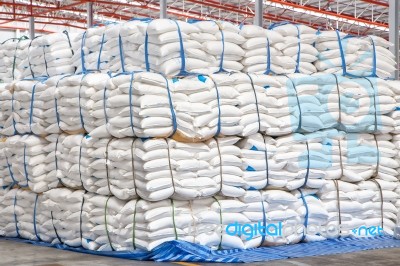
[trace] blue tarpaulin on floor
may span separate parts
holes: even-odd
[[[367,238],[346,238],[334,239],[318,242],[304,243],[274,247],[263,247],[244,250],[235,249],[229,250],[212,250],[206,247],[182,241],[173,241],[162,244],[152,251],[117,251],[103,252],[86,250],[81,248],[75,248],[60,244],[56,245],[52,245],[47,243],[14,238],[0,238],[10,240],[42,246],[50,247],[89,254],[136,260],[173,261],[202,262],[240,262],[244,263],[265,261],[312,256],[330,255],[335,254],[354,252],[374,249],[391,248],[400,248],[400,241],[388,236],[379,236]]]

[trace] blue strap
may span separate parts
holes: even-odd
[[[132,18],[128,21],[141,21],[147,23],[148,23],[152,21],[152,18]]]
[[[33,219],[34,231],[35,235],[38,240],[38,241],[42,241],[37,232],[36,219],[36,215],[37,203],[39,195],[37,193],[36,195],[34,207]]]
[[[85,77],[88,74],[83,74],[80,85],[78,95],[78,100],[79,110],[80,120],[82,128],[83,129],[85,129],[84,119],[83,119],[81,103],[81,96],[82,82]]]
[[[119,44],[119,49],[120,57],[122,72],[125,72],[125,59],[123,49],[123,44],[121,35],[119,34],[118,40]]]
[[[82,178],[81,166],[82,152],[82,146],[84,138],[86,138],[90,135],[85,135],[84,137],[83,135],[80,143],[79,156],[78,166],[79,174],[79,175],[82,186],[83,188],[84,186],[84,184]]]
[[[69,46],[71,50],[72,55],[74,55],[74,50],[72,48],[71,41],[67,30],[65,30],[62,32],[66,35],[68,42]]]
[[[33,110],[35,94],[36,86],[39,83],[35,83],[35,84],[32,89],[32,94],[30,108],[29,121],[30,133],[32,133],[32,126],[33,114]]]
[[[26,143],[24,146],[23,160],[24,164],[24,169],[27,185],[25,186],[23,186],[19,185],[22,187],[27,187],[29,183],[29,179],[28,174],[26,162]]]
[[[14,117],[14,115],[13,115],[15,111],[14,108],[14,91],[12,94],[12,100],[11,98],[12,102],[10,103],[12,103],[11,107],[12,111],[11,109],[12,113],[11,115],[12,117],[12,121],[14,122],[12,122],[14,130],[14,134],[12,135],[16,135],[17,133],[16,127],[16,123]]]
[[[305,232],[307,231],[308,223],[309,211],[307,201],[306,201],[302,191],[300,190],[302,189],[298,189],[299,193],[300,191],[301,198],[306,210],[306,213],[304,219],[305,219],[304,224],[304,228],[303,235],[300,241],[300,242],[304,241],[305,237],[306,239],[306,234]]]
[[[260,245],[261,247],[263,244],[263,243],[265,240],[267,232],[266,229],[266,213],[263,199],[261,199],[262,208],[263,216],[263,228],[264,230],[262,234],[262,239]]]
[[[55,102],[55,110],[56,114],[57,124],[60,130],[61,130],[60,125],[60,121],[61,121],[59,112],[58,111],[58,102],[57,98],[54,98]],[[65,75],[63,76],[57,81],[55,89],[56,87],[56,91],[59,85],[59,82],[63,79],[67,77],[73,76],[73,74],[68,74],[70,75]]]
[[[177,129],[177,122],[176,115],[173,104],[170,90],[169,85],[169,83],[166,77],[164,76],[163,76],[166,82],[166,86],[168,94],[170,108],[172,119],[173,127],[173,131],[170,135],[169,137],[171,137],[176,133]]]
[[[218,108],[218,117],[217,130],[214,136],[214,137],[218,137],[220,133],[221,129],[221,115],[220,100],[218,87],[215,81],[209,76],[212,81],[214,84],[215,89],[216,93]],[[205,78],[201,75],[198,76],[201,81],[202,76],[205,83]]]
[[[134,116],[133,111],[132,105],[133,106],[132,98],[133,90],[132,92],[133,87],[134,73],[133,71],[131,74],[130,82],[129,93],[129,100],[130,122],[131,127],[133,136],[135,136],[134,125],[133,120]]]
[[[299,73],[300,71],[299,72],[300,59],[301,49],[300,32],[298,25],[295,25],[298,33],[297,37],[298,39],[298,50],[296,64],[295,72],[293,73]]]
[[[40,36],[37,36],[35,37],[31,40],[29,45],[28,48],[28,53],[27,55],[29,67],[32,77],[33,78],[35,77],[34,73],[32,69],[32,65],[30,61],[30,55],[29,57],[30,51],[30,50],[32,43],[33,40],[39,37]]]
[[[249,77],[251,84],[254,95],[256,107],[258,119],[258,133],[261,129],[261,122],[259,110],[258,99],[254,84],[253,80],[249,74],[247,72],[247,76]]]
[[[85,45],[85,43],[87,31],[86,30],[83,34],[81,42],[81,58],[82,72],[84,75],[87,71],[85,65],[85,58],[84,49],[83,49]]]
[[[58,169],[58,161],[57,154],[59,139],[60,135],[58,133],[55,147],[55,165],[56,175],[57,177]],[[64,183],[60,180],[62,179],[59,179],[61,183]]]
[[[374,121],[375,119],[374,128],[374,132],[372,133],[377,133],[378,131],[378,118],[377,111],[376,94],[376,90],[372,82],[369,78],[365,77],[364,77],[369,83],[370,84],[373,91],[373,96],[374,108],[375,112],[374,113]]]
[[[298,126],[295,132],[299,132],[301,130],[302,126],[302,111],[300,101],[298,96],[297,89],[293,81],[289,76],[285,75],[290,81],[292,85],[296,95],[297,105],[297,106],[299,110],[299,121]]]
[[[17,216],[15,212],[15,208],[17,204],[17,194],[18,190],[15,190],[14,203],[14,219],[16,230],[17,236],[20,237],[20,235],[18,225]]]
[[[304,184],[300,187],[302,188],[306,186],[309,176],[310,164],[310,154],[308,141],[306,141],[307,153],[307,168]]]
[[[145,40],[144,46],[145,52],[145,63],[146,71],[150,72],[150,67],[148,55],[148,33],[146,29]]]
[[[22,38],[18,38],[18,41],[16,46],[15,46],[13,58],[12,73],[12,79],[15,80],[15,75],[16,61],[17,56],[16,58],[16,56],[19,44],[21,40],[24,40],[29,39],[25,36],[20,37]],[[3,43],[5,43],[4,41]]]
[[[50,211],[52,224],[53,226],[53,228],[55,232],[56,236],[58,240],[61,244],[64,244],[61,239],[59,235],[58,234],[57,230],[54,223],[53,212],[54,211]]]
[[[225,49],[225,42],[224,35],[223,31],[220,26],[219,23],[215,23],[218,25],[220,33],[221,33],[222,49],[221,57],[219,67],[219,69],[217,73],[220,72],[226,72],[228,71],[224,70],[223,65]]]
[[[46,57],[45,46],[43,46],[43,53],[45,66],[47,77],[49,77],[50,76],[48,72],[48,67]]]
[[[80,237],[82,241],[83,237],[82,224],[83,219],[82,218],[83,208],[85,201],[84,195],[87,193],[86,189],[82,198],[82,201],[80,213]]]
[[[19,183],[15,180],[12,169],[11,170],[11,166],[8,159],[7,155],[5,155],[6,159],[7,166],[10,174],[10,176],[13,181],[13,184],[12,182],[11,187],[15,185],[16,184],[17,184]]]
[[[105,33],[103,33],[102,37],[101,46],[100,44],[100,49],[97,62],[97,70],[100,70],[101,58],[102,51],[104,43],[105,35]]]
[[[372,40],[371,41],[373,49],[373,55],[372,62],[373,60],[372,64],[373,62],[372,68],[372,72],[370,76],[373,77],[377,77],[377,64],[376,49],[374,41],[372,37],[368,37]]]
[[[186,66],[185,53],[183,42],[182,35],[179,24],[178,23],[176,20],[172,20],[174,21],[177,27],[179,39],[180,45],[180,53],[181,63],[181,67],[179,75],[183,75],[187,74],[186,70]]]
[[[266,137],[262,136],[264,143],[264,147],[265,147],[264,151],[265,155],[266,169],[266,176],[267,182],[265,187],[263,188],[267,188],[269,184],[269,171],[268,154],[267,143],[265,142],[265,138]]]
[[[338,43],[341,57],[342,67],[343,75],[344,77],[347,73],[346,65],[346,61],[344,53],[342,43],[342,39],[341,41],[340,35],[338,30],[336,30],[336,36],[337,34]]]
[[[108,118],[106,108],[106,98],[107,100],[106,96],[107,86],[104,87],[103,100],[103,107],[105,119],[106,125],[108,122]]]
[[[268,36],[267,38],[267,63],[266,72],[265,70],[264,74],[269,75],[267,74],[273,73],[271,69],[271,59],[270,42]]]
[[[283,21],[279,22],[273,23],[268,27],[268,29],[272,29],[277,27],[280,26],[286,25],[288,24],[292,24],[291,22],[287,21]]]

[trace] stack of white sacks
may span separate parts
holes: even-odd
[[[205,56],[201,58],[208,64],[206,71],[202,70],[196,70],[196,72],[205,73],[213,73],[226,71],[229,72],[235,72],[242,71],[244,67],[241,63],[241,61],[246,53],[241,46],[247,39],[239,34],[240,29],[235,25],[228,22],[206,21],[196,21],[192,23],[200,30],[197,32],[191,32],[190,37],[191,41],[195,41],[201,44],[201,49]]]
[[[0,142],[0,234],[101,251],[142,249],[150,250],[167,241],[183,240],[217,249],[246,248],[291,244],[349,235],[360,236],[360,227],[372,228],[382,226],[385,233],[392,234],[400,202],[399,169],[400,132],[397,112],[399,83],[368,76],[386,77],[393,68],[393,58],[387,51],[389,43],[377,37],[351,38],[337,31],[317,32],[303,25],[279,24],[268,30],[255,26],[238,27],[226,22],[202,21],[188,22],[161,20],[138,20],[88,29],[85,33],[72,38],[72,50],[66,34],[56,34],[3,44],[0,49],[13,50],[5,55],[7,66],[0,69],[8,83],[0,84],[0,125],[2,138]],[[342,64],[347,66],[347,72],[369,78],[352,78],[335,75],[343,73]],[[260,225],[270,225],[264,237],[260,232]],[[31,189],[10,189],[15,185]],[[189,72],[196,75],[174,77]],[[27,58],[22,62],[21,57],[25,52]],[[15,57],[16,67],[10,70]],[[270,73],[287,75],[271,76]]]
[[[389,82],[374,78],[350,79],[328,74],[319,74],[308,76],[301,74],[293,74],[289,77],[237,73],[233,74],[219,74],[191,76],[183,78],[166,78],[162,75],[147,72],[119,74],[111,78],[108,74],[92,73],[83,75],[57,76],[42,82],[34,80],[24,80],[2,86],[3,128],[1,132],[5,135],[13,135],[16,131],[21,134],[30,133],[41,135],[61,132],[76,133],[86,132],[97,138],[112,136],[119,138],[128,137],[172,137],[179,140],[194,142],[206,140],[215,136],[247,136],[260,132],[272,136],[279,136],[297,132],[314,132],[325,129],[336,128],[349,132],[388,133],[394,130],[396,122],[392,112],[396,109],[395,94]]]
[[[107,56],[104,56],[103,51],[104,46],[107,41],[106,31],[109,33],[111,32],[106,30],[111,27],[114,29],[115,26],[112,24],[105,27],[93,27],[86,30],[85,32],[74,35],[76,36],[71,36],[71,40],[72,50],[75,52],[71,58],[71,64],[76,68],[75,73],[80,74],[95,71],[107,71]]]
[[[263,189],[268,185],[273,187],[284,188],[290,190],[294,190],[302,187],[306,187],[318,189],[324,185],[325,180],[337,179],[341,178],[339,141],[341,133],[334,130],[322,131],[306,135],[296,133],[291,135],[274,139],[270,137],[257,134],[242,140],[239,145],[242,149],[244,177],[248,188],[255,189]]]
[[[58,186],[59,182],[59,171],[56,170],[56,146],[56,141],[57,135],[50,136],[47,139],[38,137],[34,135],[16,135],[7,138],[5,142],[5,155],[9,165],[9,174],[4,177],[8,183],[15,183],[21,187],[29,187],[29,189],[36,193],[41,193],[50,189]]]
[[[23,71],[24,70],[19,67],[22,61],[26,59],[28,50],[27,48],[31,42],[24,36],[24,37],[6,40],[6,41],[0,44],[0,58],[3,60],[0,60],[0,82],[9,82],[20,79]]]
[[[239,135],[242,131],[240,124],[240,118],[242,114],[236,106],[239,102],[236,98],[240,95],[230,86],[216,86],[212,78],[205,76],[197,76],[180,79],[167,79],[161,75],[147,72],[142,73],[117,75],[107,85],[106,92],[107,96],[105,104],[102,97],[94,104],[92,115],[100,120],[104,118],[107,122],[107,128],[102,126],[89,133],[94,137],[106,136],[108,131],[112,136],[120,138],[128,136],[147,137],[166,137],[171,136],[188,141],[202,141],[218,135]]]
[[[47,236],[52,244],[65,244],[72,247],[78,247],[82,246],[82,230],[89,230],[87,223],[83,217],[87,217],[87,213],[83,211],[83,204],[85,191],[81,190],[72,190],[65,188],[56,188],[43,193],[42,205],[43,211],[42,212],[43,218],[47,216],[42,225],[47,232]]]
[[[142,47],[142,51],[145,51],[143,46],[145,42],[145,35],[148,24],[149,21],[137,20],[134,20],[124,23],[119,26],[119,34],[117,38],[112,40],[114,45],[117,40],[118,50],[118,54],[109,59],[108,65],[109,69],[112,73],[119,73],[124,72],[141,71],[145,69],[142,66],[142,60],[138,60],[143,57],[143,53],[139,52],[139,48]]]
[[[207,53],[204,52],[201,43],[194,39],[190,38],[191,34],[201,32],[201,30],[195,26],[186,22],[166,19],[156,19],[148,23],[145,34],[144,45],[139,47],[140,55],[139,61],[142,62],[142,67],[144,70],[171,75],[183,74],[187,72],[202,73],[208,69],[209,65]]]
[[[292,58],[287,56],[283,56],[282,51],[274,47],[279,43],[283,43],[284,39],[282,35],[276,31],[268,30],[255,25],[243,25],[240,29],[240,35],[243,36],[246,40],[241,46],[245,53],[241,62],[243,66],[243,72],[248,73],[266,74],[273,73],[287,73],[286,69],[293,69],[294,65]]]
[[[104,195],[113,194],[118,198],[124,200],[139,196],[144,199],[152,201],[157,201],[169,198],[190,200],[189,199],[210,197],[219,193],[226,196],[239,197],[243,195],[245,182],[242,177],[242,169],[241,150],[234,145],[238,140],[235,136],[224,138],[212,139],[204,143],[184,143],[169,139],[150,139],[146,140],[138,139],[95,139],[89,142],[93,145],[87,149],[91,162],[89,166],[90,177],[83,182],[90,185],[85,186],[88,191]]]
[[[343,181],[328,181],[318,193],[323,203],[326,210],[329,214],[329,220],[327,230],[323,235],[329,238],[336,238],[339,236],[347,236],[352,235],[357,237],[364,236],[372,236],[380,234],[387,234],[392,235],[396,221],[398,209],[395,204],[399,197],[395,190],[398,186],[398,182],[390,182],[382,180],[376,180],[364,181],[354,184]],[[365,228],[375,228],[375,232],[367,230]]]
[[[283,24],[272,25],[272,30],[277,32],[283,36],[283,42],[277,43],[275,46],[284,56],[283,60],[291,63],[289,68],[289,64],[283,68],[283,71],[276,74],[300,73],[309,74],[318,72],[313,64],[317,60],[318,50],[313,45],[317,38],[316,34],[316,30],[305,25]]]
[[[0,206],[0,214],[2,218],[0,221],[0,235],[8,237],[20,237],[25,239],[38,241],[40,240],[47,241],[50,239],[45,235],[45,231],[43,224],[44,220],[42,215],[45,211],[42,205],[41,198],[42,196],[28,190],[19,189],[13,188],[15,189],[6,190],[0,197],[1,201]]]
[[[30,41],[29,45],[27,48],[27,56],[18,67],[22,70],[21,78],[27,78],[50,77],[57,75],[70,74],[74,73],[75,69],[71,64],[71,59],[73,54],[73,50],[70,43],[70,36],[66,33],[55,33],[37,37]]]
[[[323,31],[318,33],[318,37],[314,46],[318,51],[318,59],[315,63],[318,72],[323,72],[358,76],[365,77],[371,77],[389,78],[395,69],[395,60],[394,56],[388,49],[392,44],[383,38],[376,36],[357,37],[348,35],[338,31]]]

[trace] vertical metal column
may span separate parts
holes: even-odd
[[[29,36],[31,40],[34,39],[35,35],[35,26],[34,17],[29,17]]]
[[[392,78],[399,79],[399,56],[400,50],[399,33],[400,27],[399,29],[400,11],[400,1],[396,0],[389,0],[389,41],[393,43],[395,45],[394,46],[390,48],[391,52],[395,55],[396,59],[395,59],[397,64],[396,68],[397,70],[392,74]]]
[[[87,5],[87,28],[89,28],[93,26],[93,4],[92,2],[88,2]]]
[[[165,0],[160,0],[160,18],[162,19],[166,19],[167,17],[167,1]]]
[[[262,27],[263,25],[263,0],[255,0],[255,10],[254,25],[256,25]]]

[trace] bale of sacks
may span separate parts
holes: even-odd
[[[17,183],[13,176],[10,163],[6,151],[6,142],[7,138],[3,136],[0,140],[0,188],[11,186],[12,186]]]
[[[106,32],[111,34],[114,29],[115,25],[111,24],[106,26],[107,27],[101,26],[92,27],[83,32],[71,37],[71,41],[72,49],[75,52],[71,58],[71,65],[76,68],[75,73],[78,74],[86,74],[87,72],[100,71],[107,71],[107,58],[102,52],[103,48],[108,40],[106,36]]]
[[[83,188],[83,184],[82,180],[86,177],[90,175],[88,166],[90,162],[88,158],[87,150],[84,146],[84,141],[88,137],[82,134],[77,134],[75,135],[66,135],[58,141],[61,145],[56,149],[59,151],[60,155],[57,165],[58,168],[61,172],[60,178],[60,182],[66,187],[76,189]]]
[[[120,250],[124,240],[124,236],[118,234],[120,226],[122,226],[119,220],[121,218],[121,212],[126,202],[120,200],[114,197],[108,196],[104,196],[91,193],[84,194],[84,201],[81,205],[80,217],[76,211],[74,216],[81,219],[82,226],[80,236],[82,239],[82,246],[88,250],[109,251]],[[75,240],[78,245],[80,238]],[[75,237],[79,237],[78,231]],[[83,194],[82,190],[80,194]]]
[[[397,169],[400,167],[399,162],[396,158],[398,152],[395,145],[391,141],[391,135],[389,134],[374,135],[370,134],[360,134],[350,133],[345,135],[345,138],[340,140],[340,155],[342,174],[341,180],[348,182],[358,182],[372,178],[380,179],[385,181],[392,182],[396,181],[398,176]]]
[[[281,74],[287,73],[286,69],[291,69],[295,68],[295,61],[289,56],[283,55],[282,51],[275,47],[280,43],[284,43],[284,37],[279,32],[265,29],[255,25],[243,25],[240,29],[239,34],[247,40],[241,44],[241,46],[245,53],[241,62],[244,67],[242,71],[247,73],[268,74],[272,73]]]
[[[55,98],[57,102],[57,122],[59,127],[62,131],[74,134],[86,132],[90,132],[96,128],[105,124],[104,111],[104,99],[108,97],[108,92],[104,90],[110,77],[106,74],[98,73],[88,73],[83,75],[61,76],[55,85]]]
[[[11,102],[12,108],[12,115],[13,119],[8,119],[5,124],[2,133],[5,135],[12,135],[16,133],[22,134],[31,133],[38,135],[46,134],[46,129],[48,125],[45,120],[44,113],[48,106],[46,102],[40,99],[41,94],[46,90],[46,84],[38,80],[22,80],[14,83],[13,94]]]
[[[71,247],[81,247],[83,242],[82,237],[83,231],[89,231],[90,226],[85,219],[87,215],[83,208],[85,191],[81,190],[72,190],[65,188],[56,188],[43,193],[43,198],[41,204],[45,211],[43,215],[43,221],[41,225],[47,230],[46,234],[48,238],[47,242],[53,244],[65,244]]]
[[[12,135],[16,131],[14,127],[13,104],[13,91],[14,87],[13,83],[1,83],[0,86],[0,133],[3,135]]]
[[[197,73],[208,67],[207,56],[203,49],[202,45],[196,40],[190,38],[191,34],[202,32],[197,27],[187,22],[167,19],[155,19],[148,23],[145,34],[144,45],[139,46],[139,50],[141,55],[138,59],[142,62],[142,66],[146,71],[150,71],[158,73],[162,73],[167,76],[172,75],[184,74],[190,72]]]
[[[148,72],[135,73],[118,75],[112,78],[103,93],[105,99],[94,97],[102,93],[98,92],[92,98],[97,101],[93,106],[92,116],[97,118],[96,124],[98,128],[88,133],[94,137],[104,137],[110,134],[115,137],[121,138],[126,136],[149,137],[166,137],[170,136],[180,140],[195,142],[206,140],[215,136],[236,135],[241,133],[240,118],[241,112],[235,105],[239,103],[236,98],[239,94],[229,86],[216,86],[212,79],[203,75],[186,77],[182,79],[175,78],[167,79],[161,75]],[[103,125],[106,120],[107,126]]]
[[[288,76],[281,76],[271,77],[267,75],[251,75],[254,85],[263,87],[267,97],[265,105],[266,111],[263,107],[259,107],[258,112],[263,113],[259,110],[265,110],[266,114],[261,119],[266,120],[267,126],[264,134],[272,136],[279,136],[289,134],[295,132],[313,132],[328,128],[332,128],[336,126],[338,122],[339,115],[337,110],[339,105],[338,91],[336,87],[337,82],[334,76],[324,75],[316,75],[308,76],[301,74],[295,74]]]
[[[20,67],[21,62],[26,59],[28,52],[28,47],[30,43],[26,36],[23,36],[19,38],[12,38],[5,41],[0,44],[0,58],[3,58],[0,62],[0,82],[10,82],[14,80],[22,79],[22,73],[24,69]]]
[[[338,84],[341,84],[338,88],[340,96],[340,115],[339,119],[340,124],[339,128],[347,132],[385,133],[393,132],[395,125],[395,121],[391,118],[390,114],[396,107],[395,95],[387,81],[377,78],[361,78],[351,79],[340,77],[338,77]]]
[[[373,198],[369,201],[364,204],[364,207],[368,214],[366,218],[364,218],[367,227],[375,226],[376,227],[381,226],[382,230],[386,233],[390,235],[394,235],[394,230],[397,221],[398,209],[395,204],[399,198],[399,194],[395,192],[399,184],[398,180],[392,182],[376,179],[377,180],[371,179],[373,180],[363,181],[358,184],[360,191],[373,191],[375,194]]]
[[[56,158],[55,153],[57,136],[52,135],[46,139],[31,135],[16,135],[7,138],[5,142],[5,154],[8,160],[10,175],[13,181],[21,187],[27,187],[37,194],[48,190],[57,187],[59,183],[59,171],[56,170]]]
[[[111,194],[122,200],[131,199],[137,196],[150,201],[157,201],[169,198],[190,200],[190,199],[210,197],[219,193],[226,196],[237,197],[243,195],[245,182],[242,177],[242,169],[241,150],[234,145],[239,139],[234,137],[212,139],[203,143],[185,143],[169,139],[133,139],[125,138],[121,139],[105,138],[88,141],[88,154],[92,161],[89,166],[89,176],[83,180],[85,188],[89,191],[103,195]]]
[[[375,179],[368,181],[364,181],[354,184],[342,181],[328,181],[318,194],[329,214],[329,222],[323,235],[328,238],[336,238],[340,236],[353,236],[358,237],[373,236],[385,234],[393,235],[393,231],[398,210],[394,204],[398,200],[398,195],[394,192],[397,187],[399,182],[391,182]]]
[[[279,23],[271,25],[270,29],[277,32],[283,36],[283,42],[278,42],[273,46],[279,51],[281,51],[284,56],[283,60],[288,62],[284,68],[282,67],[283,72],[277,73],[278,74],[300,73],[309,74],[316,73],[318,69],[312,64],[317,60],[318,50],[313,45],[317,38],[317,30],[314,29],[305,25],[299,25],[287,23]]]
[[[315,48],[319,51],[318,59],[315,63],[316,68],[320,72],[334,73],[359,77],[372,77],[389,78],[395,69],[395,59],[393,54],[389,51],[389,47],[394,45],[382,38],[377,36],[367,36],[363,37],[351,36],[338,31],[323,31],[318,33],[318,37],[315,44]]]
[[[118,50],[119,54],[110,58],[108,64],[109,70],[113,73],[119,73],[137,71],[142,71],[146,68],[143,65],[141,58],[143,58],[144,45],[145,41],[145,35],[148,24],[151,20],[139,20],[130,21],[120,24],[119,29],[119,33],[116,40],[119,42],[115,43],[115,39],[110,42],[114,45],[118,45]],[[153,53],[153,51],[149,49],[149,52]],[[141,52],[139,49],[141,46]]]
[[[71,65],[71,59],[74,53],[71,44],[70,37],[66,31],[62,33],[54,33],[37,37],[30,41],[29,45],[27,48],[27,56],[20,64],[19,68],[23,69],[21,76],[21,78],[28,78],[49,77],[59,75],[71,74],[74,73],[75,69],[73,65]]]
[[[318,188],[322,187],[327,179],[339,179],[341,176],[340,154],[339,141],[343,133],[335,130],[326,130],[308,134],[302,134],[296,133],[274,139],[270,137],[259,134],[253,135],[240,141],[238,145],[242,150],[242,154],[244,177],[247,189],[262,189],[268,187],[272,187],[285,188],[289,190],[294,190],[303,187],[314,188]]]
[[[2,218],[0,221],[0,236],[11,237],[19,237],[25,239],[36,241],[43,241],[47,242],[51,239],[47,237],[47,230],[43,225],[46,220],[45,217],[46,210],[42,207],[42,196],[28,190],[14,188],[14,189],[7,190],[3,196],[0,196],[1,201],[0,206],[0,214]]]
[[[208,63],[207,70],[199,69],[196,71],[202,73],[230,72],[237,72],[242,71],[244,67],[241,62],[245,53],[245,52],[241,46],[247,39],[239,34],[240,29],[237,26],[225,21],[193,21],[192,23],[200,30],[190,34],[190,42],[195,41],[201,44],[201,49],[204,56],[200,57],[204,62]],[[190,54],[192,49],[187,49]]]

